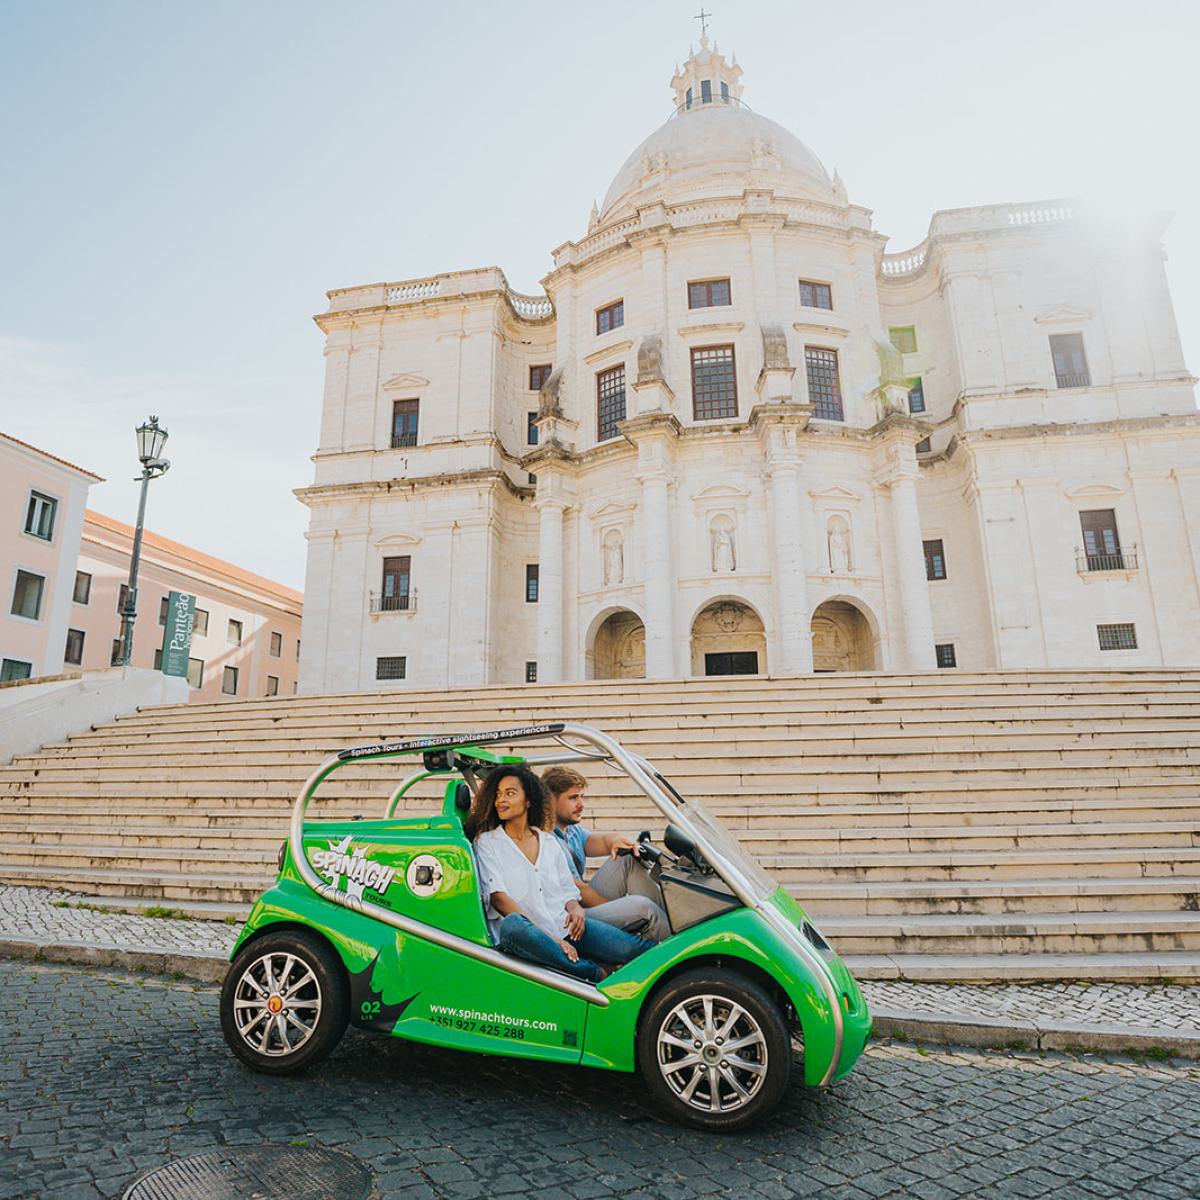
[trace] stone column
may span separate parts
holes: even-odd
[[[794,429],[774,425],[767,433],[766,465],[773,573],[775,582],[779,662],[766,664],[773,674],[810,674],[813,669],[811,629],[809,617],[804,542],[809,513],[802,511],[801,464]]]
[[[563,532],[565,504],[557,497],[536,500],[534,506],[539,513],[538,630],[537,644],[538,681],[555,683],[562,681],[563,667]]]
[[[914,479],[903,465],[896,468],[889,479],[894,548],[900,579],[907,664],[910,672],[936,669],[932,618]]]
[[[673,480],[663,469],[639,472],[638,479],[641,489],[641,531],[646,639],[646,678],[669,678],[677,674],[675,667],[674,574],[669,509],[669,488]]]

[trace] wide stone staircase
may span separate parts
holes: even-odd
[[[0,767],[0,883],[62,888],[109,906],[163,905],[214,918],[242,912],[271,878],[294,795],[314,765],[338,748],[401,737],[564,720],[597,725],[656,763],[685,797],[702,799],[801,900],[860,977],[930,979],[1200,979],[1200,671],[1029,672],[603,682],[282,698],[149,709]],[[358,763],[342,769],[323,786],[312,814],[380,816],[390,790],[411,767],[395,763]],[[623,776],[591,766],[588,823],[596,828],[662,831],[658,813]],[[429,812],[436,790],[430,782],[406,799],[402,812]]]

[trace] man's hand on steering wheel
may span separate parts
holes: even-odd
[[[610,858],[615,859],[621,851],[626,851],[636,857],[640,855],[640,844],[628,838],[620,836],[614,835],[611,837]]]

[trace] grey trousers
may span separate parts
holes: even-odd
[[[595,891],[605,898],[605,903],[586,909],[588,915],[649,940],[661,941],[671,933],[670,926],[661,902],[661,893],[644,868],[629,855],[607,861],[588,882]]]

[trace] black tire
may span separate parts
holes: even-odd
[[[222,989],[220,1009],[223,1033],[232,1052],[254,1070],[271,1075],[295,1074],[326,1058],[342,1038],[349,1020],[349,990],[342,964],[326,941],[311,931],[289,929],[265,934],[246,945],[232,962]]]
[[[645,1084],[670,1120],[714,1132],[734,1132],[760,1122],[776,1109],[787,1089],[793,1060],[790,1030],[776,999],[753,979],[720,967],[705,967],[682,973],[656,994],[641,1017],[637,1043],[637,1060]],[[712,1095],[714,1081],[717,1093],[715,1106]]]

